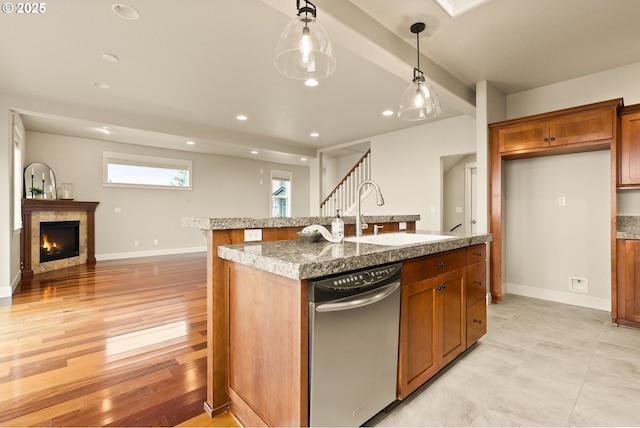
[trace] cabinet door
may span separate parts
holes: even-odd
[[[548,121],[539,121],[519,125],[507,126],[498,130],[498,139],[500,152],[506,152],[529,149],[547,147],[549,146],[549,125]]]
[[[435,354],[436,325],[435,312],[435,286],[441,284],[434,278],[402,286],[400,321],[398,380],[398,389],[397,394],[399,399],[403,399],[437,372],[439,368],[437,364],[437,358]]]
[[[625,319],[636,323],[640,323],[640,241],[636,240],[625,240],[625,273],[624,288],[623,292],[618,294],[618,298],[619,315]]]
[[[624,185],[640,185],[640,113],[621,115],[621,132],[619,158],[620,170],[619,184]]]
[[[560,117],[549,122],[549,138],[551,146],[581,143],[592,141],[611,139],[613,135],[614,112],[612,109],[608,109]]]
[[[437,312],[439,328],[439,346],[438,351],[439,363],[439,367],[446,365],[466,349],[465,321],[466,317],[466,313],[463,296],[464,274],[464,268],[456,271],[446,273],[437,278],[436,295]]]

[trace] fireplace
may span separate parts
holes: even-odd
[[[58,260],[79,256],[80,252],[80,243],[79,239],[80,221],[54,221],[50,222],[40,222],[40,263],[48,262]]]
[[[21,260],[21,272],[22,278],[29,278],[36,274],[83,264],[92,265],[96,264],[95,251],[95,212],[98,202],[88,202],[67,200],[23,199],[22,205]],[[54,231],[46,230],[50,224],[64,230]],[[72,241],[70,245],[66,242],[68,239]],[[46,233],[46,245],[43,237]],[[49,249],[42,251],[45,246]]]

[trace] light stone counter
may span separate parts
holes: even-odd
[[[334,217],[297,217],[275,218],[219,218],[197,217],[182,217],[182,226],[196,228],[204,230],[221,230],[244,229],[269,228],[294,227],[306,226],[315,224],[325,226],[330,225]],[[385,216],[364,216],[366,223],[408,222],[420,220],[420,215],[389,215]],[[346,224],[355,224],[355,216],[341,217]]]
[[[395,246],[387,246],[349,242],[333,244],[323,240],[313,243],[303,242],[296,240],[263,242],[218,246],[218,257],[251,267],[293,279],[306,279],[404,260],[484,243],[492,240],[492,234],[456,235],[432,231],[421,231],[416,233],[451,235],[450,239],[435,242]]]
[[[617,231],[616,238],[621,239],[640,240],[640,216],[618,215],[616,219],[617,221]]]

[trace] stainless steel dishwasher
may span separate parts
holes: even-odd
[[[396,400],[396,389],[400,296],[401,263],[396,263],[317,279],[309,281],[309,404],[310,426],[359,426]]]

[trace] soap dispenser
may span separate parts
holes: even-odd
[[[331,227],[331,232],[334,238],[338,239],[339,241],[337,242],[342,242],[342,241],[344,237],[344,222],[340,216],[340,212],[339,208],[336,212],[336,216],[332,222]]]

